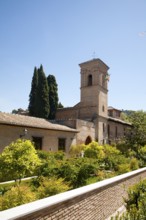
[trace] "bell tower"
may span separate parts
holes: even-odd
[[[80,118],[81,118],[94,121],[95,125],[95,135],[98,142],[106,143],[107,135],[107,127],[108,95],[108,80],[109,76],[108,71],[109,67],[102,61],[99,59],[94,59],[80,64],[79,63],[81,76],[80,107],[81,109],[80,112]]]

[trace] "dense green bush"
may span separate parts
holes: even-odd
[[[40,159],[45,160],[52,160],[50,159],[63,160],[65,157],[65,153],[61,151],[54,152],[52,151],[48,151],[38,150],[37,153]]]
[[[83,153],[86,147],[86,145],[82,144],[79,145],[72,145],[69,152],[70,156],[75,158],[76,157],[81,157],[82,151]]]
[[[37,151],[37,152],[33,150],[35,157],[37,163],[31,167],[33,157],[30,159],[31,163],[27,164],[28,159],[31,154],[26,158],[25,149],[27,149],[28,141],[24,145],[24,140],[20,140],[16,145],[11,144],[11,153],[8,150],[7,154],[1,154],[0,157],[1,170],[0,175],[4,176],[6,167],[6,162],[10,161],[11,163],[8,163],[8,169],[9,173],[8,177],[14,180],[15,172],[10,172],[11,165],[13,165],[17,165],[16,168],[20,165],[27,165],[24,171],[19,168],[19,170],[15,173],[19,173],[19,178],[20,178],[29,174],[37,175],[39,177],[32,180],[30,186],[27,182],[26,187],[29,187],[28,195],[26,189],[26,199],[24,194],[21,202],[33,201],[34,199],[38,199],[50,196],[70,189],[79,187],[108,178],[112,177],[115,175],[124,173],[133,170],[138,169],[139,165],[144,165],[146,161],[146,146],[140,147],[137,154],[134,150],[129,150],[125,153],[122,152],[114,146],[107,145],[101,146],[96,142],[92,142],[88,145],[73,146],[71,150],[71,158],[65,158],[64,152],[55,152]],[[9,200],[11,201],[14,197],[14,206],[19,205],[19,200],[15,202],[15,197],[17,193],[21,193],[20,189],[16,194],[17,189],[12,186],[8,188],[2,187],[0,188],[1,195],[0,199],[1,209],[11,207]],[[84,152],[84,157],[80,156],[82,151]],[[10,158],[14,158],[14,164],[11,161]],[[21,159],[22,160],[18,159],[20,154]],[[31,144],[30,140],[28,144]],[[12,146],[16,146],[13,149]],[[19,163],[17,164],[17,159]],[[4,167],[4,170],[1,169]],[[11,156],[9,156],[9,152]],[[31,168],[35,167],[35,169]],[[28,152],[30,153],[29,149]]]
[[[11,189],[7,191],[2,195],[0,197],[0,211],[14,207],[27,203],[31,202],[35,200],[36,200],[36,194],[33,192],[31,190],[29,186],[22,186],[18,185],[20,186],[15,186],[11,188]]]
[[[145,181],[141,181],[141,182],[131,187],[128,192],[128,199],[125,199],[127,212],[128,212],[131,217],[131,218],[136,219],[146,219],[146,179]]]
[[[103,160],[105,156],[104,151],[104,147],[98,144],[98,143],[94,141],[92,142],[88,145],[86,147],[84,151],[84,155],[85,157],[98,159],[98,161],[102,161]]]
[[[76,182],[74,187],[80,187],[86,185],[86,183],[87,179],[91,176],[95,176],[97,172],[97,164],[96,166],[93,164],[86,164],[88,163],[84,164],[81,166],[77,175]]]
[[[64,192],[70,189],[69,185],[67,183],[66,184],[62,178],[60,178],[58,179],[54,177],[50,178],[44,177],[40,177],[31,183],[33,183],[33,189],[36,193],[38,199],[40,199],[54,195],[59,193]]]
[[[85,185],[86,184],[86,180],[92,175],[95,176],[99,168],[99,165],[97,160],[90,158],[71,158],[62,163],[62,164],[58,170],[58,177],[64,178],[65,180],[65,181],[69,182],[70,186],[74,188]]]
[[[28,176],[34,175],[35,171],[40,164],[40,160],[39,159],[36,151],[34,146],[30,140],[27,140],[19,139],[14,142],[13,142],[3,150],[2,154],[0,156],[0,181],[16,180],[18,179],[20,180],[25,177]]]

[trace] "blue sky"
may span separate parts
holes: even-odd
[[[58,84],[59,100],[65,107],[74,105],[80,101],[80,70],[78,64],[93,59],[93,52],[95,52],[95,58],[99,58],[105,62],[110,68],[109,72],[110,76],[108,105],[119,109],[146,110],[146,0],[0,0],[0,76],[1,80],[0,91],[0,111],[7,112],[20,108],[27,109],[34,67],[43,65],[47,77],[50,74],[55,75]]]

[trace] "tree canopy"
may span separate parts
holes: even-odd
[[[58,87],[55,76],[54,75],[50,75],[47,77],[46,77],[42,64],[38,70],[35,66],[33,76],[32,78],[31,89],[29,96],[29,104],[28,108],[29,112],[29,115],[32,116],[49,119],[54,119],[58,107],[63,107],[61,103],[59,105],[58,102]]]
[[[54,119],[55,117],[56,111],[58,107],[58,86],[54,75],[49,75],[47,78],[48,85],[49,89],[49,100],[50,108],[49,119]]]
[[[14,142],[13,142],[8,146],[6,147],[0,156],[0,176],[4,175],[5,177],[8,176],[13,180],[20,179],[25,177],[31,175],[38,165],[39,165],[40,161],[38,157],[37,153],[33,145],[30,140],[27,140],[19,139]]]
[[[131,146],[135,146],[137,147],[139,145],[143,146],[146,145],[146,112],[144,111],[134,111],[136,112],[131,112],[131,114],[129,114],[128,118],[132,125],[132,127],[128,129],[126,136],[126,140]]]
[[[35,115],[36,117],[45,118],[47,119],[49,115],[50,110],[49,101],[49,90],[46,77],[43,69],[43,68],[42,64],[38,70],[38,81],[37,90],[36,95],[37,93],[36,104],[36,113]]]
[[[37,95],[38,79],[38,71],[36,67],[34,68],[34,72],[31,85],[31,89],[29,97],[29,104],[28,109],[31,116],[35,116],[36,114],[35,110],[36,106]]]

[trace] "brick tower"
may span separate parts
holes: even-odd
[[[109,68],[104,62],[99,59],[94,59],[80,64],[79,65],[81,69],[80,71],[81,75],[81,85],[80,102],[78,105],[80,109],[79,117],[84,119],[93,121],[95,125],[95,134],[96,140],[100,143],[106,143],[107,141],[107,127],[108,95],[108,76],[109,78],[108,72],[107,72]]]

